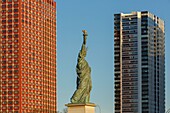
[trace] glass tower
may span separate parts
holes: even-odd
[[[1,0],[0,3],[0,113],[56,113],[56,2],[53,0]]]
[[[141,12],[133,12],[129,14],[124,14],[122,13],[114,15],[114,70],[115,96],[115,113],[165,113],[165,46],[164,21],[147,11]]]

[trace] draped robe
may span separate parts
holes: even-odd
[[[92,88],[91,75],[91,69],[87,61],[85,60],[87,49],[85,45],[86,44],[82,44],[82,47],[80,51],[78,56],[76,69],[77,75],[77,89],[74,93],[71,99],[71,103],[89,103],[90,99],[90,92]]]

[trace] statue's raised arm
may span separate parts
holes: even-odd
[[[86,44],[87,37],[88,35],[86,30],[82,30],[83,34],[83,44],[87,45]]]
[[[78,56],[76,69],[77,75],[77,88],[73,95],[71,99],[71,103],[85,103],[83,104],[87,103],[90,103],[90,92],[92,87],[91,76],[91,69],[88,63],[85,59],[87,50],[86,47],[87,34],[87,31],[85,30],[81,31],[83,32],[83,43],[80,51]]]

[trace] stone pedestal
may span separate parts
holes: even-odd
[[[66,105],[68,108],[68,113],[95,113],[95,109],[96,105],[92,103],[87,103],[89,104],[66,104]]]

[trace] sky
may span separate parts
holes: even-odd
[[[96,109],[96,113],[100,113],[98,109],[101,109],[101,113],[114,113],[114,76],[113,71],[114,67],[113,62],[114,62],[113,55],[113,45],[114,41],[113,30],[113,15],[116,13],[129,13],[133,11],[148,11],[156,15],[161,18],[165,21],[165,30],[166,64],[166,109],[170,107],[170,82],[167,80],[170,80],[170,53],[168,49],[170,46],[170,29],[170,17],[169,13],[170,9],[170,0],[56,0],[57,4],[57,80],[58,106],[58,110],[61,111],[65,108],[65,104],[70,103],[70,99],[76,89],[76,66],[78,53],[81,48],[82,40],[83,42],[82,30],[86,29],[88,33],[87,43],[88,51],[86,59],[91,67],[92,71],[91,76],[92,76],[93,88],[91,92],[91,101],[97,105]]]

